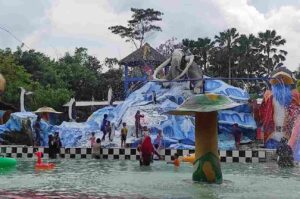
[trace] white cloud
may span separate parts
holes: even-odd
[[[109,26],[120,24],[125,24],[130,16],[129,11],[126,13],[117,14],[113,12],[107,1],[99,1],[95,0],[85,1],[77,1],[65,0],[63,1],[55,0],[52,6],[47,12],[47,17],[49,24],[34,32],[25,39],[25,41],[29,46],[33,46],[37,49],[43,52],[47,52],[50,56],[57,55],[54,49],[58,49],[56,51],[63,52],[71,45],[73,49],[79,46],[87,47],[91,53],[102,59],[106,57],[114,57],[121,58],[133,50],[132,45],[124,43],[124,40],[113,34],[108,29]],[[66,47],[65,40],[58,43],[52,39],[59,38],[57,37],[64,38],[69,41]],[[85,40],[91,41],[85,46]],[[52,42],[54,43],[50,46],[46,46]],[[94,41],[93,47],[89,45]],[[101,46],[95,47],[97,44],[101,44]]]
[[[236,27],[240,32],[245,33],[253,33],[262,32],[268,29],[275,29],[277,33],[287,40],[287,43],[281,48],[288,51],[287,59],[285,63],[290,70],[295,70],[299,66],[300,62],[300,54],[297,53],[300,47],[300,40],[299,36],[300,26],[300,11],[299,7],[293,6],[282,6],[278,8],[271,10],[264,14],[260,13],[254,6],[250,5],[248,1],[244,0],[238,1],[223,0],[216,2],[219,4],[219,8],[223,14],[223,15],[226,20],[228,27]]]
[[[300,38],[298,37],[300,30],[300,8],[295,5],[290,4],[283,6],[281,1],[279,6],[272,6],[267,12],[263,13],[253,5],[254,0],[214,0],[210,1],[200,0],[195,0],[183,1],[175,0],[153,1],[129,0],[125,2],[113,0],[54,0],[41,17],[41,11],[32,11],[39,13],[33,21],[37,22],[34,29],[28,30],[24,29],[27,35],[23,38],[28,45],[38,50],[45,52],[54,57],[64,54],[65,50],[72,50],[76,47],[82,46],[88,48],[90,53],[97,56],[101,61],[106,57],[113,57],[122,58],[134,50],[134,46],[129,43],[125,43],[124,39],[111,33],[108,27],[114,25],[121,24],[125,25],[131,14],[130,7],[149,8],[153,8],[162,11],[164,14],[161,24],[163,32],[152,34],[149,38],[150,42],[154,47],[168,39],[174,36],[180,40],[184,38],[190,38],[194,39],[207,36],[212,38],[219,32],[232,27],[236,27],[240,33],[255,33],[269,29],[274,29],[288,41],[284,48],[289,52],[287,58],[286,65],[291,69],[296,69],[300,61],[300,56],[297,52],[300,46]],[[34,18],[34,14],[29,15]],[[36,28],[38,23],[39,28]],[[0,47],[3,47],[0,42]]]

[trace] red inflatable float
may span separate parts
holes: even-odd
[[[38,159],[36,164],[35,165],[35,169],[40,170],[49,170],[54,168],[55,166],[55,164],[53,163],[43,163],[42,160],[42,154],[44,153],[40,152],[36,152],[35,155],[36,155]]]

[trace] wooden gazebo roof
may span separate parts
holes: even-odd
[[[121,60],[119,62],[120,65],[135,66],[139,66],[147,64],[155,65],[159,65],[160,64],[166,60],[166,58],[158,52],[147,43],[145,43],[142,47],[133,52]]]

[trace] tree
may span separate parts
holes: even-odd
[[[248,78],[260,72],[265,72],[262,67],[259,67],[261,61],[261,55],[259,49],[259,39],[254,36],[253,34],[247,35],[242,34],[238,39],[237,47],[238,57],[238,69],[241,74],[244,73]]]
[[[135,45],[136,49],[140,48],[145,42],[146,36],[148,34],[151,32],[156,31],[161,31],[161,27],[154,25],[154,22],[160,21],[162,20],[161,16],[164,14],[162,12],[154,10],[149,8],[145,10],[145,9],[130,8],[133,13],[131,18],[128,22],[127,26],[118,25],[109,27],[108,29],[114,34],[120,35],[121,37],[126,39],[126,42],[131,42]]]
[[[113,69],[114,67],[114,66],[118,65],[119,62],[117,58],[110,58],[106,57],[104,61],[104,65],[108,67],[109,69]]]
[[[43,106],[53,107],[56,110],[63,110],[63,109],[62,105],[69,101],[71,97],[73,94],[73,92],[65,88],[58,88],[54,89],[49,85],[45,87],[43,87],[38,84],[37,84],[34,89],[33,88],[34,93],[28,103],[28,108],[29,106],[31,110],[35,110]]]
[[[170,39],[169,39],[163,43],[158,46],[158,48],[156,48],[157,51],[165,57],[170,57],[173,52],[176,48],[180,48],[182,47],[182,43],[177,43],[177,38],[173,37]]]
[[[73,56],[67,53],[59,61],[56,70],[64,82],[68,85],[67,89],[74,91],[76,100],[90,100],[93,95],[94,97],[98,90],[98,82],[97,80],[100,73],[98,72],[99,68],[97,65],[98,61],[96,62],[96,66],[89,62],[90,60],[85,50],[83,52],[81,48],[77,48]]]
[[[211,49],[209,59],[210,66],[207,69],[207,73],[211,75],[212,76],[225,77],[229,74],[224,69],[224,67],[227,67],[228,61],[227,57],[227,53],[225,49],[220,47],[215,47]]]
[[[113,91],[113,96],[114,100],[122,100],[124,96],[123,75],[123,70],[119,68],[120,69],[112,69],[114,68],[110,69],[105,73],[101,74],[100,78],[101,84],[100,86],[102,91],[102,100],[106,100],[107,99],[108,87],[111,86]]]
[[[220,33],[218,34],[220,35],[215,36],[215,42],[219,44],[219,47],[224,48],[226,52],[226,54],[228,61],[228,77],[231,78],[231,70],[233,58],[233,51],[236,46],[238,37],[239,37],[239,33],[237,32],[236,28],[232,28]],[[229,82],[231,82],[230,80]]]
[[[210,51],[214,46],[214,42],[210,39],[206,37],[207,38],[198,38],[195,42],[194,40],[184,39],[182,42],[183,46],[184,46],[190,50],[192,54],[196,56],[195,60],[199,65],[203,66],[204,72],[205,74],[207,71],[208,59]]]
[[[0,50],[0,73],[3,75],[7,82],[5,91],[2,100],[6,102],[12,103],[15,107],[19,107],[20,89],[20,87],[29,88],[33,82],[31,79],[31,75],[27,72],[23,66],[19,65],[16,64],[16,62],[15,58],[11,52],[10,49]]]
[[[30,51],[22,52],[18,50],[17,52],[13,53],[8,49],[4,51],[0,49],[0,69],[1,73],[5,76],[7,82],[7,86],[2,100],[12,104],[16,107],[19,107],[20,91],[20,87],[24,87],[27,91],[28,90],[35,92],[27,99],[26,104],[27,110],[35,110],[40,107],[45,106],[49,106],[54,108],[58,110],[62,110],[62,105],[68,101],[72,93],[71,91],[62,87],[66,84],[59,85],[63,88],[55,87],[56,88],[51,87],[56,83],[51,81],[45,86],[39,82],[46,80],[41,76],[37,76],[35,77],[37,81],[33,81],[33,76],[21,65],[16,65],[22,63],[32,63],[35,65],[29,65],[32,67],[39,67],[34,74],[38,74],[47,75],[40,71],[45,71],[45,68],[34,64],[39,60],[38,58],[44,57],[43,53],[35,53],[34,51]],[[52,75],[48,73],[49,77]]]
[[[275,30],[267,30],[264,32],[259,32],[258,34],[260,42],[260,49],[262,52],[264,56],[264,67],[267,69],[268,75],[273,68],[275,66],[282,61],[284,61],[287,54],[287,51],[281,50],[278,51],[277,47],[285,44],[286,40],[281,38],[281,36],[277,34]]]

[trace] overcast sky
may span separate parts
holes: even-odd
[[[96,55],[101,61],[106,57],[115,57],[121,59],[135,49],[131,44],[127,43],[117,35],[113,35],[108,29],[109,26],[122,24],[124,26],[131,15],[130,8],[152,8],[164,12],[163,21],[159,24],[163,31],[153,34],[147,40],[154,48],[173,36],[180,40],[184,38],[195,39],[199,37],[208,37],[212,38],[219,32],[232,27],[236,27],[240,33],[256,33],[270,29],[274,29],[288,41],[283,49],[289,51],[285,65],[294,71],[300,64],[300,0],[180,0],[90,0],[0,0],[0,26],[8,29],[30,47],[55,58],[62,56],[66,51],[73,52],[76,47],[86,47],[91,55]],[[0,28],[0,48],[9,47],[15,49],[20,43]]]

